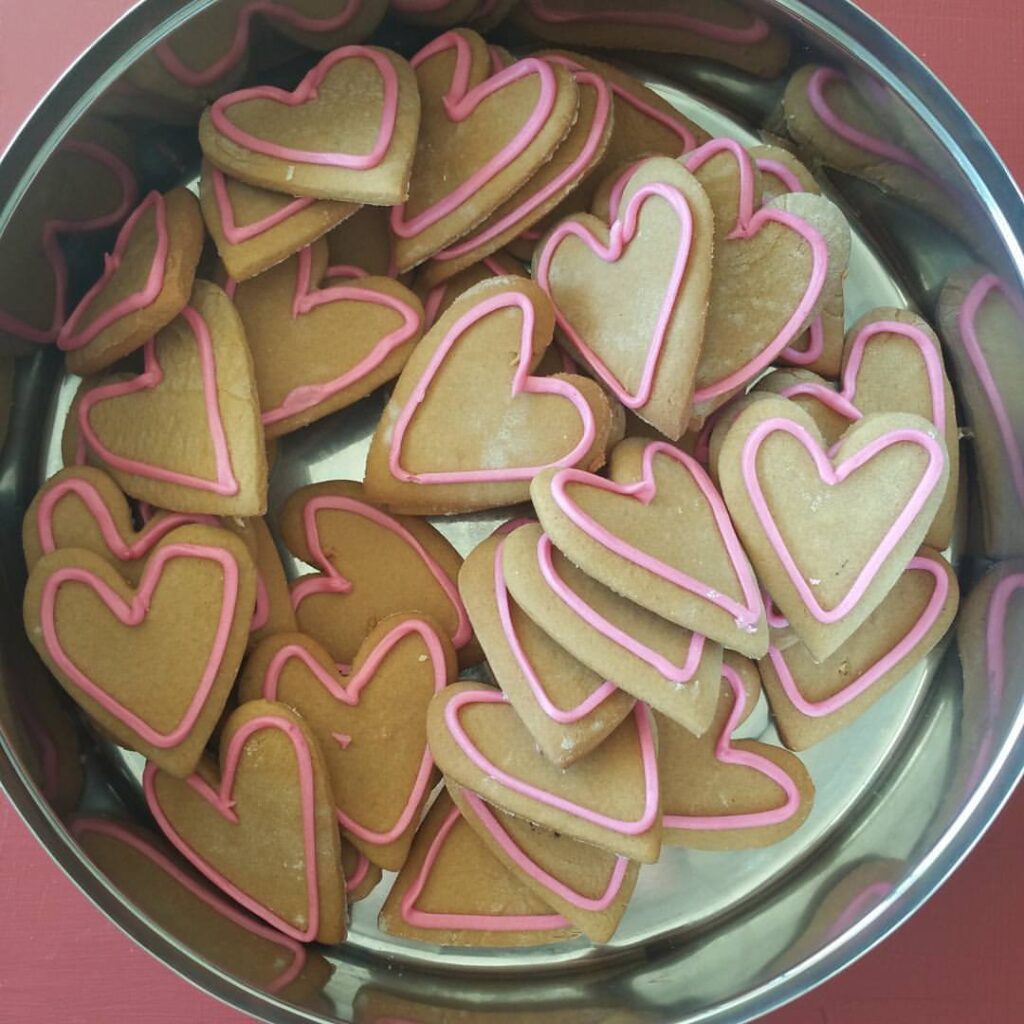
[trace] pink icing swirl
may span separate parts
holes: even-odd
[[[208,325],[200,313],[189,305],[180,314],[191,329],[195,342],[200,366],[209,437],[213,448],[216,468],[216,479],[210,479],[125,457],[109,449],[100,439],[93,427],[90,418],[92,410],[100,403],[157,388],[164,380],[164,373],[157,354],[157,343],[153,338],[144,345],[144,371],[133,378],[92,388],[82,398],[78,406],[80,440],[108,465],[123,472],[224,496],[236,496],[241,488],[233,469],[224,421],[219,405],[216,360],[213,341]]]
[[[154,553],[146,565],[138,588],[127,602],[103,580],[88,570],[75,566],[62,566],[48,576],[42,589],[40,609],[40,624],[44,645],[53,662],[68,681],[151,745],[160,749],[170,749],[179,745],[188,737],[206,706],[223,665],[237,608],[239,581],[239,568],[233,555],[227,549],[193,544],[171,542]],[[91,589],[122,626],[136,627],[146,620],[153,597],[167,563],[177,558],[206,560],[218,564],[223,574],[222,599],[216,630],[210,652],[189,704],[176,725],[168,731],[159,730],[108,692],[99,681],[92,679],[72,660],[63,647],[56,622],[56,603],[60,588],[68,583],[79,584]]]
[[[756,630],[764,615],[760,592],[752,569],[739,541],[723,501],[710,478],[696,460],[667,442],[653,441],[645,446],[642,458],[642,478],[633,484],[621,484],[579,470],[565,469],[555,474],[551,481],[551,491],[554,501],[565,516],[589,537],[619,557],[625,559],[694,596],[710,603],[733,617],[738,627],[748,631]],[[705,583],[638,548],[612,532],[584,511],[568,494],[568,486],[575,484],[634,499],[644,508],[658,496],[653,461],[659,455],[672,460],[687,472],[701,493],[713,517],[732,569],[743,595],[742,603],[716,590]]]
[[[116,239],[114,251],[106,256],[103,274],[87,292],[60,329],[57,338],[58,347],[65,351],[75,351],[85,346],[118,320],[149,307],[162,292],[170,243],[164,195],[154,190],[141,202],[123,224]],[[154,214],[156,242],[146,281],[142,289],[125,297],[97,316],[86,326],[80,329],[79,325],[97,296],[102,292],[120,267],[126,250],[139,223],[151,210]]]
[[[423,485],[521,481],[530,480],[548,465],[563,467],[577,464],[590,452],[596,436],[595,416],[583,395],[565,380],[530,376],[532,341],[536,314],[533,302],[523,293],[511,289],[478,302],[454,323],[437,347],[408,399],[399,412],[393,429],[388,458],[389,472],[398,481]],[[452,349],[465,333],[486,317],[509,308],[517,308],[522,315],[519,357],[512,384],[511,395],[528,394],[555,395],[569,401],[579,414],[582,427],[581,437],[569,453],[552,463],[536,466],[423,472],[413,473],[401,465],[402,445],[417,409],[425,401],[429,387]]]
[[[357,707],[360,703],[363,690],[372,683],[381,664],[404,638],[413,634],[419,636],[427,650],[433,672],[433,692],[438,692],[448,684],[444,651],[433,628],[421,619],[411,619],[398,624],[383,637],[357,671],[347,677],[345,685],[340,684],[339,679],[328,671],[300,644],[287,644],[275,653],[265,672],[262,685],[262,697],[277,702],[282,673],[291,661],[298,661],[333,699],[346,707]],[[336,807],[337,819],[344,829],[365,841],[377,845],[393,843],[407,831],[418,813],[431,779],[434,763],[424,735],[423,749],[416,777],[405,804],[394,824],[387,831],[374,830],[358,821],[340,807]],[[339,743],[343,750],[350,746],[352,737],[345,735]],[[396,713],[408,710],[396,708]]]
[[[785,797],[783,804],[772,810],[749,813],[696,816],[672,814],[663,815],[663,825],[667,828],[712,831],[766,827],[780,824],[792,818],[799,810],[801,799],[799,788],[789,774],[768,758],[750,751],[734,748],[731,742],[732,735],[742,719],[747,700],[746,690],[736,670],[728,664],[723,664],[722,677],[733,692],[733,706],[727,721],[716,742],[714,758],[722,764],[748,768],[768,778],[781,789]]]
[[[643,705],[637,704],[632,712],[639,742],[644,781],[644,807],[639,818],[632,820],[619,819],[533,785],[508,773],[488,759],[470,739],[461,722],[460,711],[468,704],[508,704],[507,697],[501,692],[490,689],[460,691],[448,701],[444,710],[444,719],[451,736],[466,756],[485,776],[511,791],[550,807],[576,816],[601,828],[630,836],[644,835],[655,826],[658,817],[659,791],[656,749],[649,713]]]
[[[285,934],[301,942],[309,942],[316,938],[320,922],[315,780],[313,758],[305,737],[298,726],[287,719],[265,715],[248,720],[233,735],[223,757],[224,769],[219,783],[215,788],[196,772],[184,781],[223,818],[236,826],[241,820],[232,796],[236,776],[245,746],[254,734],[265,729],[279,730],[289,739],[295,755],[302,814],[303,858],[307,883],[306,928],[298,927],[249,895],[219,871],[185,840],[167,816],[160,803],[156,785],[157,767],[151,762],[147,763],[143,778],[143,788],[149,809],[166,837],[198,870],[237,902]]]
[[[306,197],[295,198],[270,215],[245,225],[238,225],[230,198],[227,178],[221,170],[211,166],[209,172],[222,232],[231,245],[239,245],[254,238],[278,226],[316,202],[314,198]]]
[[[367,170],[379,166],[385,158],[393,138],[397,118],[399,85],[397,72],[385,52],[366,46],[346,46],[332,51],[315,66],[292,92],[269,86],[257,86],[243,89],[221,96],[210,108],[210,118],[217,131],[236,144],[251,151],[280,160],[354,170]],[[318,152],[290,147],[262,138],[245,130],[229,119],[228,112],[235,105],[250,101],[269,101],[288,107],[296,107],[318,99],[321,84],[335,66],[346,60],[368,60],[375,66],[380,76],[383,90],[381,121],[375,141],[367,153]]]
[[[390,219],[392,233],[402,238],[410,238],[422,232],[453,212],[520,156],[526,150],[551,115],[557,95],[557,80],[551,65],[536,58],[523,59],[487,78],[474,87],[469,88],[469,78],[472,67],[472,53],[467,40],[456,32],[448,32],[438,37],[418,52],[411,60],[412,68],[417,68],[432,57],[454,48],[457,54],[450,86],[442,101],[446,116],[453,122],[464,122],[485,99],[511,84],[530,76],[538,76],[539,94],[531,114],[508,143],[443,198],[407,220],[405,205],[392,207]]]
[[[810,615],[819,622],[829,624],[838,622],[856,607],[896,546],[907,532],[941,479],[946,461],[944,447],[938,439],[923,431],[907,428],[890,431],[873,440],[836,466],[802,424],[776,416],[758,423],[744,441],[741,458],[741,471],[757,518],[791,583]],[[795,439],[807,451],[815,465],[820,479],[828,486],[837,486],[881,452],[897,444],[910,444],[921,448],[928,457],[927,466],[912,494],[859,573],[847,593],[833,609],[823,608],[792,555],[768,506],[757,471],[757,455],[766,438],[782,432]]]

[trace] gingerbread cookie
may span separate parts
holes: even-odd
[[[326,235],[329,257],[328,263],[332,276],[357,278],[365,276],[383,276],[398,277],[394,262],[392,239],[388,228],[389,212],[387,208],[364,205],[360,210],[334,228]]]
[[[329,653],[310,638],[298,633],[273,635],[260,644],[248,659],[240,684],[241,701],[263,698],[284,703],[302,716],[316,736],[325,760],[339,820],[345,838],[375,864],[389,870],[398,870],[407,856],[423,807],[437,778],[426,740],[426,711],[431,697],[455,677],[456,659],[450,643],[427,618],[401,614],[382,619],[364,640],[348,673],[342,677]],[[389,770],[380,770],[385,757]]]
[[[382,870],[370,862],[368,858],[355,847],[343,839],[341,845],[341,861],[344,878],[347,901],[351,904],[362,900],[369,896],[382,879]]]
[[[419,275],[414,283],[414,290],[423,302],[424,310],[424,326],[427,331],[458,297],[475,285],[491,277],[527,276],[522,265],[502,254],[497,253],[488,256],[438,285],[429,288]],[[573,366],[562,367],[563,372],[575,372]],[[550,346],[547,353],[551,353],[555,346]]]
[[[353,280],[331,278],[328,266],[328,243],[320,240],[253,280],[233,287],[233,298],[242,321],[252,356],[260,399],[262,424],[269,438],[293,431],[355,402],[398,374],[422,333],[423,310],[417,298],[400,283],[384,277],[363,277]]]
[[[395,53],[381,48],[355,45],[338,48],[325,56],[291,92],[267,85],[246,88],[220,96],[202,116],[199,126],[199,142],[209,163],[248,184],[296,196],[381,205],[400,203],[407,197],[410,170],[420,122],[420,107],[415,78],[408,64]]]
[[[203,241],[203,226],[198,204],[192,193],[182,187],[165,194],[151,191],[122,225],[113,252],[106,258],[104,272],[63,323],[56,344],[67,353],[67,369],[80,375],[93,374],[105,369],[122,357],[142,346],[151,336],[173,320],[188,303]]]
[[[367,459],[365,483],[368,496],[398,511],[447,514],[512,504],[527,499],[531,479],[546,466],[578,466],[594,470],[603,463],[612,421],[610,401],[593,381],[569,375],[541,378],[531,375],[550,343],[555,322],[549,299],[533,282],[519,278],[495,278],[481,282],[459,297],[416,346],[394,389],[375,432]]]
[[[718,457],[718,476],[731,518],[762,583],[816,661],[827,658],[858,628],[892,588],[916,552],[940,506],[949,475],[944,439],[931,422],[909,413],[874,413],[856,422],[829,453],[813,420],[793,402],[767,394],[746,407],[727,429]]]
[[[297,630],[297,626],[287,581],[275,541],[268,525],[261,516],[243,520],[252,542],[251,553],[257,570],[255,607],[250,628],[250,646],[273,634]]]
[[[143,790],[150,810],[164,834],[188,861],[231,898],[288,936],[302,942],[338,943],[345,938],[345,898],[337,825],[325,766],[314,736],[302,719],[282,704],[259,700],[244,704],[229,716],[221,741],[219,762],[206,754],[194,774],[185,779],[173,778],[150,761],[143,776]]]
[[[72,411],[66,431],[78,432],[77,442],[109,472],[127,494],[174,511],[250,516],[263,514],[266,508],[266,458],[251,358],[239,316],[223,290],[207,282],[197,281],[188,304],[178,317],[144,346],[144,370],[137,374],[116,373],[89,381]]]
[[[862,413],[837,386],[812,371],[796,368],[781,367],[761,378],[749,395],[754,396],[765,392],[789,399],[805,411],[815,423],[827,446],[833,446],[851,425],[862,417]],[[713,466],[717,459],[710,449],[718,447],[724,434],[712,432],[709,447],[709,458]],[[730,404],[721,410],[726,417],[739,412],[743,406]],[[709,426],[717,430],[719,419]]]
[[[630,716],[589,756],[564,769],[557,768],[539,750],[505,695],[481,684],[458,683],[435,695],[428,711],[427,736],[434,759],[446,777],[498,807],[550,829],[635,860],[650,863],[656,862],[661,846],[656,737],[648,709],[638,703]]]
[[[711,729],[699,739],[664,718],[658,718],[659,764],[662,792],[664,839],[668,844],[712,850],[739,849],[771,845],[791,834],[806,820],[814,801],[815,787],[806,769],[794,753],[754,740],[735,740],[732,734],[752,712],[760,697],[760,682],[755,664],[730,653],[723,664],[723,680],[718,713]]]
[[[43,556],[35,563],[26,586],[23,605],[26,633],[42,659],[68,694],[120,744],[140,751],[172,775],[185,776],[193,770],[225,704],[246,645],[255,597],[255,569],[244,543],[216,526],[188,525],[172,530],[159,542],[148,559],[137,588],[130,586],[108,560],[84,549],[67,548]]]

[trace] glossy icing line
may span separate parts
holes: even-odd
[[[426,648],[433,670],[433,692],[440,692],[448,683],[444,651],[433,628],[423,620],[409,619],[397,625],[382,638],[356,672],[348,676],[344,686],[315,659],[305,647],[297,644],[286,644],[275,653],[264,674],[261,693],[267,700],[278,701],[281,676],[290,661],[299,661],[331,698],[347,707],[359,706],[362,692],[372,682],[381,664],[404,638],[414,634],[419,636]],[[358,821],[340,807],[336,807],[338,820],[344,829],[367,842],[379,845],[393,843],[407,831],[418,813],[430,782],[434,763],[424,735],[423,750],[415,781],[404,806],[394,824],[385,831],[373,830]],[[348,748],[349,743],[343,743],[342,749]],[[325,750],[328,757],[332,752]]]
[[[346,512],[369,520],[402,540],[421,560],[451,604],[457,616],[457,627],[451,639],[454,647],[461,650],[472,638],[472,630],[468,616],[455,583],[423,545],[402,523],[373,506],[355,499],[336,495],[321,495],[310,498],[304,505],[302,514],[306,541],[314,562],[324,574],[301,577],[292,587],[291,596],[293,607],[297,612],[302,601],[314,594],[324,593],[347,594],[352,590],[352,583],[336,569],[322,547],[316,521],[317,513],[323,510]]]
[[[79,430],[82,441],[108,465],[123,472],[224,496],[233,496],[239,493],[240,485],[233,469],[223,416],[219,404],[216,359],[210,330],[203,316],[191,306],[187,306],[179,313],[191,330],[195,341],[201,374],[208,429],[216,466],[216,479],[212,480],[122,456],[110,450],[101,442],[90,421],[90,414],[95,406],[105,401],[156,388],[164,381],[164,374],[156,352],[157,342],[152,338],[144,345],[144,371],[131,379],[98,386],[85,393],[78,405]]]
[[[934,581],[932,593],[924,609],[909,631],[877,661],[831,696],[819,701],[812,701],[802,693],[785,659],[785,652],[772,645],[768,651],[768,655],[787,698],[798,712],[811,718],[820,718],[832,714],[851,703],[907,657],[924,638],[940,616],[948,598],[950,586],[945,569],[933,559],[923,556],[915,556],[909,564],[907,572],[926,572],[931,574]]]
[[[555,895],[583,911],[591,913],[601,913],[608,909],[619,895],[630,863],[627,857],[617,856],[604,893],[598,898],[584,896],[545,870],[519,846],[486,804],[474,793],[467,789],[461,792],[472,813],[516,866]]]
[[[468,87],[472,68],[472,53],[467,40],[456,32],[448,32],[438,37],[418,52],[410,61],[415,70],[432,57],[454,48],[456,56],[450,87],[442,99],[446,116],[456,123],[465,121],[485,99],[509,85],[530,76],[537,76],[539,89],[537,100],[529,116],[510,141],[443,198],[410,218],[405,217],[406,204],[392,208],[390,216],[391,231],[400,238],[409,238],[422,232],[453,212],[523,154],[547,121],[553,109],[558,91],[557,80],[552,66],[536,58],[525,58],[488,77],[474,87]]]
[[[256,572],[256,594],[254,610],[249,632],[255,632],[265,627],[269,621],[270,607],[269,596],[262,573]]]
[[[537,282],[552,299],[558,324],[577,352],[626,407],[634,410],[647,405],[653,391],[658,363],[676,312],[676,305],[682,292],[694,234],[693,215],[686,197],[677,189],[658,181],[643,186],[632,196],[623,214],[612,221],[607,244],[601,243],[586,226],[572,219],[565,220],[549,234],[543,245],[537,265]],[[604,263],[618,263],[638,232],[641,211],[648,202],[656,198],[663,201],[678,220],[680,229],[679,241],[652,338],[647,348],[639,384],[634,392],[630,392],[575,328],[561,307],[551,280],[551,266],[560,245],[566,238],[576,238]]]
[[[280,225],[298,213],[314,204],[317,200],[310,197],[293,198],[268,216],[244,225],[239,225],[231,202],[227,178],[218,168],[211,166],[209,172],[221,227],[226,240],[233,245],[239,245],[256,237]]]
[[[475,304],[453,324],[438,345],[395,421],[388,456],[389,471],[397,481],[424,485],[522,481],[531,479],[546,466],[571,466],[577,464],[590,452],[596,437],[596,426],[593,411],[581,393],[564,380],[531,376],[530,369],[533,352],[532,341],[536,314],[532,301],[520,291],[510,290],[490,297]],[[569,401],[577,411],[582,425],[582,436],[569,453],[554,462],[540,466],[506,467],[495,469],[453,470],[415,473],[404,468],[401,463],[403,441],[418,408],[426,399],[428,389],[450,351],[465,333],[486,317],[509,308],[517,308],[522,316],[519,357],[512,383],[511,394],[513,398],[521,394],[555,395]]]
[[[451,281],[445,281],[431,288],[424,299],[424,329],[429,330],[438,318]],[[496,276],[508,276],[508,271],[492,256],[486,256],[480,262]]]
[[[149,809],[163,832],[179,851],[201,872],[237,902],[287,935],[301,942],[314,941],[319,930],[320,919],[314,765],[311,752],[304,736],[296,723],[267,715],[250,719],[235,732],[223,756],[224,767],[219,784],[215,788],[196,772],[183,781],[223,818],[235,826],[240,820],[232,795],[243,749],[254,733],[267,729],[278,729],[288,738],[295,754],[301,807],[304,863],[307,883],[306,928],[298,927],[246,893],[213,866],[180,835],[163,810],[157,791],[157,767],[148,761],[143,778],[143,787]]]
[[[490,689],[460,691],[447,701],[444,711],[445,724],[454,741],[473,765],[488,779],[512,792],[580,818],[598,827],[629,836],[646,834],[657,822],[659,802],[659,788],[655,742],[648,711],[643,705],[637,703],[632,713],[638,736],[644,779],[644,806],[640,817],[635,820],[618,819],[537,787],[508,773],[488,759],[470,739],[460,719],[460,712],[467,704],[508,704],[507,697],[501,692]]]
[[[150,306],[160,294],[163,288],[170,243],[165,197],[160,193],[152,190],[125,221],[118,234],[113,252],[105,257],[103,274],[86,293],[60,329],[57,338],[58,347],[65,351],[75,351],[85,346],[118,320]],[[151,210],[154,217],[155,245],[145,283],[142,289],[126,296],[95,317],[83,328],[79,329],[79,325],[97,296],[101,293],[121,266],[125,251],[130,243],[138,225]]]
[[[944,448],[938,439],[923,431],[907,428],[890,431],[874,439],[836,466],[802,425],[780,417],[773,417],[760,422],[744,441],[741,458],[741,471],[754,510],[769,542],[794,588],[811,616],[820,623],[829,624],[838,622],[854,608],[864,595],[892,552],[910,527],[941,479],[946,460]],[[840,484],[880,452],[897,444],[912,444],[922,449],[928,457],[928,463],[913,493],[859,573],[847,593],[833,609],[824,609],[793,558],[769,509],[758,477],[756,463],[760,447],[769,436],[782,432],[789,435],[805,449],[814,462],[820,479],[829,486]]]
[[[510,602],[502,567],[502,555],[504,544],[504,539],[495,546],[493,565],[493,581],[498,614],[507,643],[526,682],[538,706],[550,719],[561,724],[571,724],[581,721],[619,690],[613,682],[605,680],[579,704],[569,709],[563,709],[554,703],[528,657],[519,637],[512,619]]]
[[[709,602],[732,617],[739,628],[752,631],[758,628],[764,613],[757,581],[722,500],[709,476],[694,458],[667,442],[653,441],[645,446],[642,458],[642,476],[638,482],[622,484],[580,470],[562,469],[551,478],[551,494],[560,511],[579,529],[606,549],[696,597]],[[702,495],[711,513],[743,597],[740,602],[624,540],[588,514],[569,496],[568,486],[576,484],[635,500],[645,508],[658,496],[653,461],[659,455],[671,459],[687,472]]]
[[[279,160],[354,170],[368,170],[377,167],[384,161],[393,138],[397,119],[399,85],[397,72],[385,52],[367,46],[346,46],[333,51],[320,61],[291,92],[271,86],[255,86],[229,93],[215,100],[210,109],[210,118],[217,131],[232,142],[253,152]],[[369,152],[361,154],[310,151],[287,146],[257,136],[243,129],[228,117],[228,110],[237,104],[252,101],[268,101],[292,108],[317,100],[322,83],[335,66],[346,60],[369,60],[379,72],[383,92],[380,128]]]
[[[187,739],[207,704],[223,664],[237,608],[239,585],[239,567],[233,555],[227,549],[172,541],[155,552],[145,566],[139,586],[127,601],[105,581],[88,570],[75,566],[61,566],[47,577],[42,588],[39,613],[42,638],[50,658],[68,681],[151,745],[159,749],[172,749]],[[92,680],[67,654],[60,639],[56,618],[58,592],[67,582],[89,587],[122,626],[139,626],[146,618],[166,564],[176,558],[201,559],[217,563],[223,575],[221,607],[210,652],[190,702],[176,725],[168,731],[160,731],[105,690],[99,681]]]
[[[734,747],[731,742],[732,735],[742,719],[747,700],[746,690],[736,670],[726,662],[722,669],[722,677],[733,692],[733,708],[716,742],[714,757],[719,763],[747,768],[767,777],[780,788],[785,796],[784,804],[775,809],[751,813],[708,815],[685,815],[667,814],[662,818],[665,828],[713,831],[767,827],[777,825],[790,820],[799,810],[801,799],[799,788],[789,774],[767,757]]]
[[[345,888],[346,894],[352,894],[364,882],[369,872],[370,867],[370,863],[367,857],[361,851],[355,850],[357,858],[355,871],[346,877],[345,884]]]
[[[307,955],[305,947],[294,939],[251,918],[201,884],[155,846],[117,822],[98,818],[75,818],[67,825],[71,834],[80,841],[84,835],[92,833],[107,836],[130,847],[153,864],[156,868],[215,912],[247,932],[280,948],[291,958],[286,968],[265,985],[266,992],[279,993],[297,979],[306,965]]]
[[[558,598],[593,629],[662,675],[668,683],[679,684],[692,681],[702,661],[706,639],[700,634],[691,632],[685,662],[680,667],[662,654],[643,644],[602,616],[569,587],[556,571],[553,559],[553,546],[549,537],[545,533],[538,537],[537,560],[542,577],[549,588]]]
[[[549,931],[569,927],[569,922],[559,914],[535,915],[462,914],[458,913],[429,912],[418,909],[416,903],[428,882],[431,873],[449,835],[461,817],[458,808],[453,806],[432,841],[419,871],[400,901],[400,912],[403,920],[412,927],[424,929],[455,929],[459,930],[508,932],[521,931]]]
[[[851,422],[856,422],[863,418],[863,414],[844,393],[837,391],[833,387],[813,381],[798,381],[781,389],[778,394],[783,398],[794,399],[800,397],[808,397],[818,402],[833,412]]]

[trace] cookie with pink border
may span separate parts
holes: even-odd
[[[425,329],[429,330],[440,316],[447,310],[458,297],[475,285],[491,277],[528,276],[523,265],[501,253],[494,253],[439,284],[429,287],[422,274],[417,274],[412,288],[422,301],[424,308]],[[572,368],[560,367],[565,372],[573,372]],[[548,351],[553,351],[554,345]]]
[[[248,639],[256,588],[256,572],[245,543],[223,529],[204,525],[186,525],[170,531],[154,549],[135,588],[107,560],[86,549],[65,548],[40,557],[29,575],[23,602],[24,627],[33,646],[66,692],[121,745],[138,750],[173,775],[186,776],[194,769],[226,703]]]
[[[455,677],[457,666],[453,647],[437,626],[424,617],[402,614],[383,618],[363,641],[348,672],[342,676],[330,655],[311,638],[299,633],[274,635],[261,643],[248,659],[240,681],[240,700],[264,699],[282,702],[301,715],[317,737],[327,768],[343,836],[375,864],[387,870],[398,870],[407,856],[422,810],[437,779],[426,741],[426,710],[432,696]]]
[[[350,843],[342,839],[341,846],[341,858],[347,901],[349,905],[367,898],[381,881],[383,876],[380,868],[370,862],[366,856]]]
[[[329,52],[292,91],[262,84],[222,95],[203,113],[199,126],[199,140],[205,156],[213,166],[246,183],[290,195],[380,205],[399,203],[407,197],[410,171],[420,123],[420,106],[415,77],[407,62],[391,50],[351,44]]]
[[[176,779],[149,762],[142,780],[147,805],[164,835],[195,868],[239,904],[292,939],[330,944],[342,941],[346,935],[344,879],[341,868],[339,835],[327,772],[314,735],[301,718],[282,704],[257,699],[241,706],[229,716],[221,739],[219,761],[207,753],[192,776]]]
[[[564,769],[556,766],[542,754],[505,694],[478,683],[456,683],[435,695],[428,710],[427,733],[431,751],[444,776],[497,807],[549,829],[634,860],[652,864],[657,860],[661,845],[660,800],[657,762],[657,739],[649,710],[638,702],[632,712],[606,740],[587,757]]]
[[[814,421],[827,445],[833,446],[852,424],[863,416],[857,406],[844,397],[836,384],[809,370],[782,365],[761,378],[748,395],[755,396],[764,393],[771,393],[790,400],[804,410]],[[717,442],[712,431],[709,452],[712,467],[717,460],[716,450],[723,434],[719,434]],[[715,422],[714,431],[719,423],[733,417],[734,406],[730,404],[722,408],[723,417]],[[737,403],[735,408],[736,414],[744,405]]]

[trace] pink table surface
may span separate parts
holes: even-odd
[[[1017,882],[1024,843],[1024,792],[1018,793],[973,854],[940,893],[886,943],[837,978],[765,1020],[770,1024],[1017,1024],[1024,1019],[1024,977],[1018,955],[1024,943],[1024,887]],[[53,1015],[65,1024],[236,1024],[247,1019],[192,988],[135,946],[99,914],[51,862],[7,804],[0,797],[0,900],[4,924],[0,931],[0,1024],[32,1024]],[[1018,82],[1024,50],[1024,19],[1015,0],[863,0],[862,5],[901,37],[942,76],[1000,150],[1019,180],[1024,177],[1024,91]],[[0,148],[70,61],[131,4],[121,0],[0,0]]]

